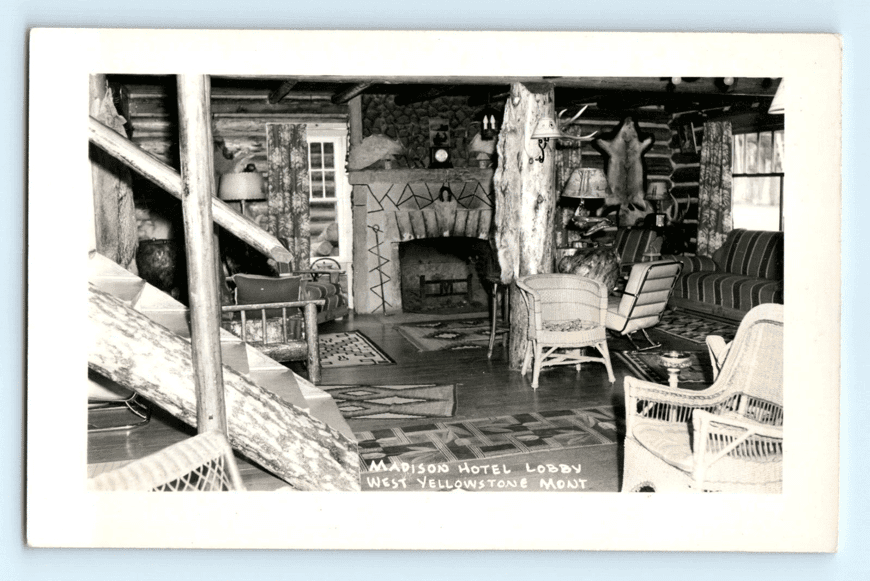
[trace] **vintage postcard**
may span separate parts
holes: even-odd
[[[27,541],[38,547],[642,550],[829,552],[837,550],[839,465],[841,45],[836,35],[36,29],[30,35],[27,479]]]

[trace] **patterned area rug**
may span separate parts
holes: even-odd
[[[488,347],[490,332],[490,320],[483,318],[475,318],[439,321],[430,321],[396,326],[399,333],[421,351],[458,351],[484,349]]]
[[[720,335],[727,341],[733,340],[737,328],[735,324],[703,316],[695,313],[667,310],[663,315],[661,320],[654,329],[700,344],[705,344],[707,335]]]
[[[668,384],[669,374],[660,361],[658,352],[639,352],[627,351],[614,353],[616,357],[620,358],[631,369],[629,374],[641,379],[655,383]],[[681,370],[679,378],[679,385],[688,384],[686,387],[697,389],[713,384],[712,367],[708,352],[690,352],[691,367]]]
[[[343,367],[381,365],[391,365],[396,363],[372,341],[362,333],[358,331],[348,331],[350,332],[320,334],[319,341],[322,367]]]
[[[616,418],[610,406],[586,409],[528,413],[516,415],[442,423],[433,423],[411,427],[382,429],[356,433],[364,471],[376,471],[404,463],[431,465],[448,462],[500,457],[542,451],[561,450],[616,443],[617,439]]]
[[[422,385],[365,385],[343,386],[318,386],[334,398],[343,417],[350,419],[411,419],[452,417],[455,411],[455,384],[424,384]]]

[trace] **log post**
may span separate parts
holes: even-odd
[[[220,310],[215,251],[213,243],[212,198],[215,190],[210,108],[210,81],[206,75],[177,75],[180,140],[180,151],[182,186],[182,204],[188,272],[193,364],[197,399],[197,426],[200,433],[211,430],[227,434],[222,363],[219,334]]]
[[[352,290],[354,310],[358,312],[368,312],[367,295],[366,263],[367,259],[367,230],[366,226],[367,214],[367,188],[363,185],[352,185],[352,222],[353,236],[352,259]],[[351,151],[360,145],[363,139],[362,96],[357,96],[348,101],[349,125],[349,138]]]
[[[555,186],[555,144],[552,140],[546,147],[543,163],[536,159],[541,153],[537,143],[530,138],[540,117],[555,116],[553,86],[513,83],[505,107],[505,112],[497,146],[499,164],[494,174],[495,220],[495,241],[503,284],[509,284],[511,289],[510,338],[510,367],[515,370],[521,367],[527,341],[527,315],[524,303],[514,282],[517,277],[533,274],[553,272],[553,233],[556,197]]]
[[[227,367],[224,371],[228,432],[228,438],[234,449],[299,490],[359,490],[359,459],[355,442],[272,393],[255,384],[243,375]],[[193,368],[191,342],[175,334],[91,284],[89,288],[88,317],[89,331],[88,368],[134,391],[186,423],[199,429],[196,390]]]

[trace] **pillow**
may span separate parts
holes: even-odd
[[[302,281],[302,276],[289,276],[280,278],[245,274],[237,274],[232,277],[236,285],[236,305],[289,302],[299,300]],[[281,317],[282,309],[266,309],[266,317]],[[261,311],[246,311],[246,317],[261,317]],[[292,316],[299,312],[299,308],[287,308],[287,315]]]

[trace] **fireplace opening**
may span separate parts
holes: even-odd
[[[488,293],[483,282],[492,253],[489,242],[478,238],[458,237],[421,239],[402,242],[399,246],[399,261],[401,276],[401,291],[403,312],[445,314],[487,311]]]

